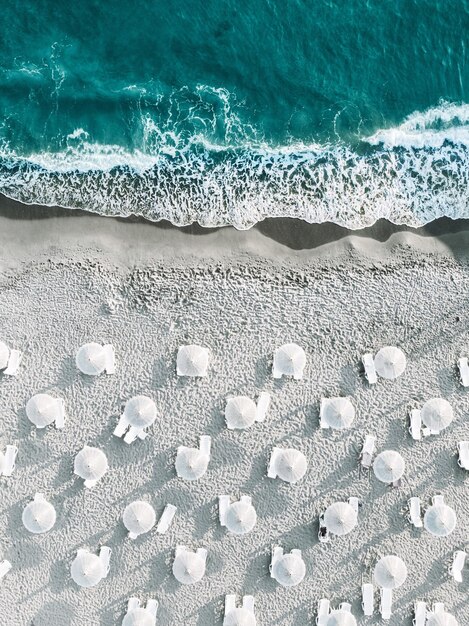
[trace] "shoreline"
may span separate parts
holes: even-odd
[[[205,228],[196,223],[185,227],[178,227],[166,221],[152,222],[140,217],[125,218],[102,216],[80,210],[22,204],[0,195],[0,245],[3,252],[3,263],[7,265],[39,256],[77,247],[116,258],[118,263],[126,266],[178,257],[213,258],[231,259],[247,255],[272,259],[289,259],[338,258],[355,250],[372,259],[385,259],[391,257],[396,247],[410,247],[428,254],[436,254],[463,259],[467,257],[469,249],[469,220],[441,218],[419,228],[393,224],[386,220],[379,220],[373,226],[358,230],[350,230],[333,223],[309,224],[295,218],[269,218],[244,231],[237,230],[233,227]]]

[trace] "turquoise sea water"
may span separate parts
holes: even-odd
[[[0,191],[23,202],[83,208],[110,215],[140,214],[154,220],[165,218],[182,225],[196,220],[205,225],[233,224],[242,229],[267,216],[296,216],[312,222],[333,221],[356,229],[383,216],[396,222],[421,224],[441,215],[469,218],[469,0],[186,0],[82,1],[76,4],[58,0],[4,0],[0,20]]]

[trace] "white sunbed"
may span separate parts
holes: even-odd
[[[423,526],[421,515],[421,505],[419,497],[411,497],[408,501],[410,520],[414,527],[419,528]]]
[[[125,435],[123,439],[125,443],[130,444],[138,438],[144,440],[147,436],[147,431],[143,428],[138,428],[134,426],[131,426]]]
[[[267,470],[267,476],[274,479],[277,478],[277,473],[276,469],[278,460],[282,453],[282,449],[274,447],[272,451],[270,459]]]
[[[224,608],[225,616],[236,609],[236,596],[233,594],[229,594],[225,596],[225,606]],[[242,608],[254,614],[254,597],[251,595],[245,595],[242,599]]]
[[[374,611],[374,589],[372,583],[362,583],[362,606],[363,612],[365,616],[372,616]]]
[[[436,494],[438,495],[433,496],[431,500],[433,505],[441,505],[441,506],[445,504],[444,501],[444,496],[440,494]]]
[[[325,527],[324,516],[323,514],[319,516],[319,523],[318,540],[322,543],[326,543],[330,541],[330,534],[326,526]]]
[[[456,582],[462,582],[462,570],[463,570],[467,554],[464,550],[459,550],[454,553],[453,558],[452,564],[450,569],[450,573],[453,577]]]
[[[277,561],[283,557],[284,551],[282,547],[276,546],[272,549],[272,553],[271,562],[269,566],[269,570],[271,577],[273,577],[272,572],[275,565]]]
[[[109,572],[110,566],[110,560],[112,552],[111,548],[107,546],[102,546],[100,549],[99,553],[99,557],[103,566],[104,572],[103,578],[106,578]]]
[[[105,370],[107,374],[115,374],[115,353],[113,345],[109,344],[104,344],[103,349],[105,354],[106,364]]]
[[[319,417],[320,427],[322,429],[328,429],[330,428],[324,418],[324,408],[327,401],[327,399],[323,398],[321,398],[320,405]]]
[[[255,418],[257,422],[263,422],[265,419],[270,405],[271,399],[270,393],[265,392],[261,392],[258,399],[256,407],[256,418]]]
[[[422,428],[421,411],[418,409],[412,409],[410,412],[410,424],[409,431],[411,435],[414,440],[420,440],[422,436]]]
[[[176,513],[177,507],[171,504],[166,504],[165,508],[161,516],[155,531],[160,534],[166,533],[169,528]]]
[[[242,599],[242,607],[252,613],[254,613],[254,596],[250,595],[244,595]]]
[[[23,357],[22,352],[13,349],[10,350],[10,354],[7,367],[3,372],[5,375],[12,376],[16,376]]]
[[[361,466],[368,469],[371,467],[375,447],[376,437],[373,435],[366,435],[364,443],[362,449],[360,457]]]
[[[445,608],[444,603],[440,602],[434,602],[432,606],[432,612],[437,615],[440,614],[444,614],[445,612]]]
[[[468,358],[464,357],[465,358],[460,358],[458,361],[458,366],[460,375],[460,379],[462,386],[467,387],[469,386],[469,369]]]
[[[158,601],[155,599],[148,599],[146,605],[146,609],[152,616],[156,617],[158,608]]]
[[[458,460],[458,464],[462,469],[469,470],[469,441],[459,441],[458,444],[458,453],[459,457]]]
[[[426,607],[426,603],[423,601],[416,601],[414,607],[414,611],[413,626],[425,626],[427,613]]]
[[[330,600],[323,598],[318,601],[318,611],[317,609],[318,614],[316,618],[316,626],[326,626],[330,612]]]
[[[1,579],[10,571],[12,567],[11,563],[7,560],[3,560],[0,564],[0,579]]]
[[[128,613],[139,608],[140,608],[140,603],[139,599],[135,597],[131,597],[128,601],[127,606],[127,613]]]
[[[3,467],[1,473],[3,476],[10,477],[14,471],[15,465],[18,449],[15,445],[7,445],[5,450]]]
[[[342,602],[339,606],[340,610],[346,612],[351,612],[352,606],[350,603],[346,602]]]
[[[387,620],[391,618],[392,614],[392,590],[390,589],[382,588],[381,590],[380,611],[382,618]]]
[[[226,495],[222,495],[220,496],[219,497],[219,521],[222,526],[226,526],[226,514],[227,510],[231,503],[231,499],[230,496]]]
[[[365,371],[365,374],[369,384],[375,384],[377,381],[377,376],[374,361],[373,355],[371,353],[367,353],[362,356],[362,360]]]
[[[348,499],[348,503],[353,507],[354,511],[358,514],[359,508],[359,498],[357,497],[349,497]]]

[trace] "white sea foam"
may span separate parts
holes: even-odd
[[[0,154],[0,191],[23,202],[85,209],[108,215],[141,215],[151,220],[166,219],[177,225],[185,225],[196,221],[205,226],[233,225],[243,230],[268,217],[295,217],[314,223],[330,221],[354,229],[369,225],[382,217],[394,222],[418,226],[442,216],[456,218],[469,217],[469,142],[468,133],[469,105],[441,105],[426,112],[411,114],[399,127],[379,131],[353,148],[345,145],[293,145],[276,148],[257,142],[215,144],[203,134],[195,134],[188,139],[174,131],[159,128],[149,117],[144,126],[144,150],[129,152],[117,146],[92,145],[81,128],[71,134],[69,147],[62,152],[34,154],[24,158],[7,150]],[[231,128],[230,137],[239,134],[239,128]]]

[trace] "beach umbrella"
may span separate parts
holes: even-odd
[[[105,569],[100,557],[85,550],[80,550],[71,565],[71,575],[74,582],[80,586],[89,588],[98,584],[105,574]]]
[[[139,607],[141,608],[136,608],[126,614],[122,622],[122,626],[156,626],[156,620],[155,616],[146,609]]]
[[[458,622],[454,616],[450,614],[445,611],[438,613],[427,613],[427,617],[426,626],[458,626]]]
[[[304,350],[298,345],[294,343],[288,343],[290,344],[285,344],[277,349],[274,354],[273,369],[273,373],[274,377],[280,377],[284,375],[289,376],[293,376],[296,378],[301,378],[306,362],[306,355]]]
[[[257,407],[255,402],[250,398],[246,396],[239,396],[228,399],[225,409],[225,418],[228,428],[233,429],[242,429],[247,428],[253,424],[256,419],[257,413]]]
[[[0,370],[5,369],[8,365],[8,363],[10,355],[10,351],[8,347],[4,342],[0,341]]]
[[[355,410],[349,398],[343,397],[337,397],[333,398],[325,399],[322,406],[322,418],[329,427],[335,429],[344,429],[350,427],[355,417]]]
[[[452,421],[454,416],[452,407],[448,401],[442,398],[434,398],[425,402],[421,410],[421,417],[422,421],[430,430],[439,432],[447,427]]]
[[[253,505],[243,500],[238,501],[230,504],[226,511],[225,523],[228,530],[233,533],[240,535],[248,533],[255,526],[257,519],[257,515]]]
[[[293,484],[300,480],[306,472],[307,468],[307,461],[305,455],[301,452],[295,449],[288,448],[280,451],[278,458],[275,463],[275,469],[278,477],[287,482]]]
[[[397,451],[391,450],[385,450],[376,456],[373,465],[374,475],[382,482],[388,484],[394,483],[403,476],[405,469],[405,463],[403,458]]]
[[[29,399],[26,405],[26,414],[29,420],[38,428],[43,428],[60,419],[62,415],[62,411],[60,403],[57,399],[47,394],[40,393],[33,396]]]
[[[124,416],[130,425],[139,428],[144,428],[152,424],[156,418],[156,406],[154,401],[149,397],[142,395],[138,395],[127,401],[124,410]]]
[[[56,519],[56,512],[52,504],[45,500],[41,494],[36,494],[36,495],[33,501],[27,504],[22,513],[22,522],[26,529],[32,533],[39,534],[47,532],[54,526]]]
[[[272,569],[272,576],[283,586],[288,587],[298,585],[304,578],[306,571],[305,563],[301,557],[294,554],[286,554],[276,561]]]
[[[177,356],[177,376],[201,377],[206,376],[207,372],[209,357],[209,353],[208,349],[197,345],[186,345],[179,348]]]
[[[326,622],[326,626],[357,626],[357,622],[356,619],[350,611],[345,611],[340,609],[338,610],[333,610],[329,615]]]
[[[178,450],[176,458],[175,467],[178,476],[186,480],[190,481],[199,479],[206,471],[209,463],[209,457],[197,448],[186,447],[182,446]]]
[[[232,610],[224,617],[223,626],[256,626],[257,622],[254,614],[250,611],[244,608],[236,608]]]
[[[406,358],[404,352],[397,347],[387,346],[380,349],[375,356],[374,361],[375,368],[378,375],[386,379],[395,379],[404,372],[406,365]]]
[[[123,522],[129,533],[130,538],[135,539],[138,535],[146,533],[150,531],[156,522],[156,517],[154,509],[147,501],[138,500],[129,504],[125,509],[123,515]]]
[[[340,536],[348,534],[357,524],[357,511],[347,502],[337,502],[330,505],[326,510],[324,514],[324,524],[330,533]]]
[[[457,521],[456,512],[449,506],[443,503],[433,505],[426,510],[424,517],[424,528],[434,536],[443,537],[452,533],[456,526]]]
[[[377,585],[383,588],[390,589],[394,589],[400,587],[406,579],[407,575],[407,569],[403,560],[395,555],[388,555],[381,558],[377,563],[374,570],[374,578]]]
[[[189,585],[197,582],[201,580],[205,573],[205,559],[198,553],[187,550],[182,550],[175,558],[173,564],[173,575],[180,583]]]
[[[105,370],[107,362],[106,352],[103,346],[95,342],[91,342],[80,347],[76,355],[76,366],[83,374],[94,376],[101,374]]]
[[[95,481],[99,480],[106,472],[108,468],[108,464],[106,456],[103,451],[97,448],[88,446],[84,446],[84,448],[76,455],[74,463],[74,472],[84,480]]]

